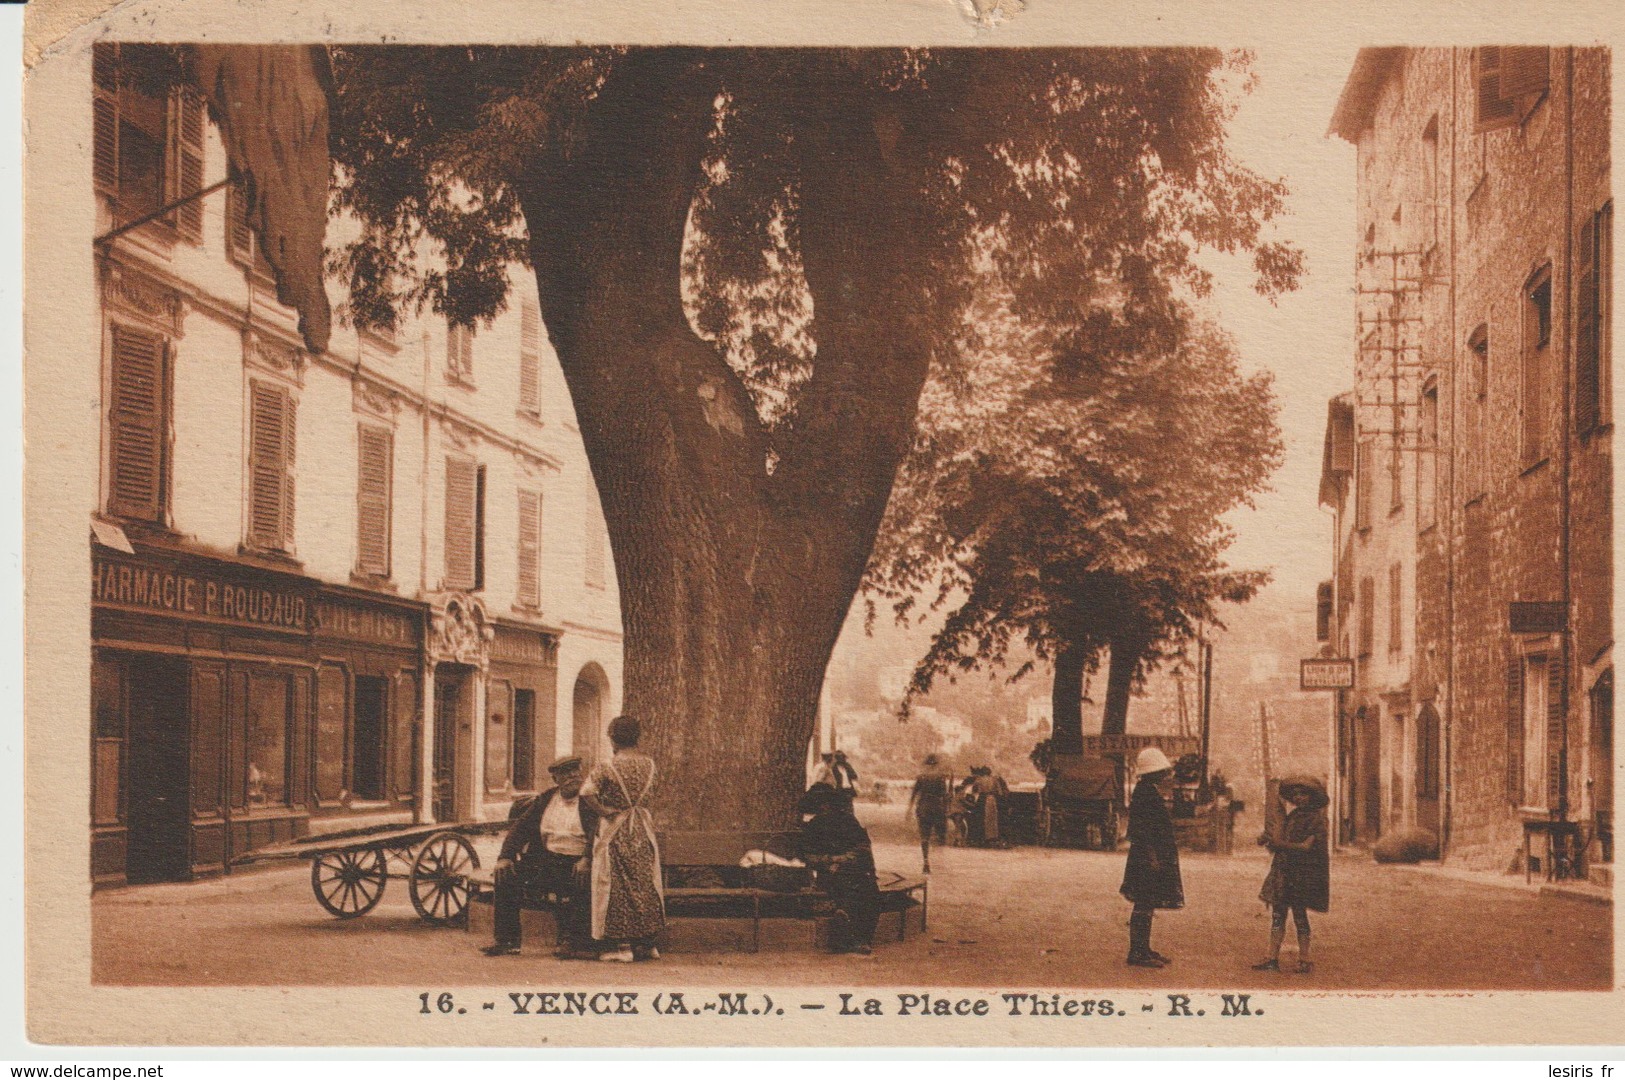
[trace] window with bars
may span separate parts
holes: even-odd
[[[485,467],[468,458],[448,456],[446,460],[445,513],[445,557],[444,588],[453,590],[476,591],[484,586],[484,519]]]
[[[1475,119],[1478,132],[1516,125],[1524,119],[1549,88],[1550,74],[1550,49],[1546,47],[1506,46],[1481,46],[1473,50],[1473,76],[1475,91]]]
[[[163,524],[168,507],[168,432],[170,411],[169,346],[160,335],[114,323],[110,329],[111,340],[108,420],[109,442],[108,511],[113,516]]]
[[[165,97],[156,97],[133,86],[123,70],[126,61],[121,45],[102,43],[93,50],[93,174],[96,187],[111,199],[117,219],[128,223],[195,194],[203,188],[204,110],[202,100],[189,90],[176,88]],[[191,199],[160,218],[185,240],[201,242],[203,211],[201,199]]]
[[[471,326],[456,324],[448,324],[446,354],[447,378],[452,381],[468,383],[473,380],[473,346],[474,332]]]
[[[391,571],[391,535],[393,434],[389,429],[362,423],[358,428],[357,543],[356,569],[361,575],[388,579]]]
[[[1524,291],[1523,316],[1523,342],[1520,379],[1521,463],[1526,469],[1538,463],[1546,457],[1546,385],[1552,327],[1552,294],[1551,269],[1549,265],[1535,273],[1526,284]]]
[[[533,417],[539,416],[540,401],[541,321],[538,306],[529,300],[521,303],[521,322],[519,368],[519,411]]]
[[[517,604],[523,608],[540,609],[540,566],[542,511],[542,495],[538,492],[521,490],[518,495],[517,562]]]
[[[1575,420],[1578,433],[1583,437],[1610,422],[1611,362],[1612,204],[1607,203],[1582,226],[1577,249],[1576,375]]]
[[[248,546],[260,550],[291,554],[294,548],[296,428],[296,403],[287,386],[255,380],[250,383],[249,478],[249,513]]]

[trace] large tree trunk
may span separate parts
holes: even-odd
[[[1058,754],[1082,754],[1082,710],[1083,682],[1089,658],[1089,651],[1081,645],[1069,642],[1063,645],[1055,659],[1052,686],[1052,719],[1051,750]]]
[[[1123,636],[1111,640],[1107,690],[1102,725],[1102,735],[1126,735],[1128,713],[1135,676],[1147,645],[1138,638]]]
[[[767,440],[749,393],[712,344],[695,336],[684,314],[680,292],[682,244],[717,96],[717,65],[697,65],[685,50],[634,51],[619,62],[594,104],[578,147],[533,169],[521,187],[545,321],[571,392],[614,551],[625,635],[624,710],[642,720],[662,777],[657,804],[664,825],[681,828],[772,827],[793,819],[824,671],[862,574],[899,461],[908,446],[929,353],[909,319],[908,289],[921,283],[924,237],[910,237],[870,129],[861,112],[802,134],[806,154],[827,154],[823,171],[801,176],[803,261],[816,306],[817,366],[799,405],[797,430],[780,442],[777,468],[770,470]]]

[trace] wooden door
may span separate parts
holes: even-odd
[[[185,662],[160,657],[142,657],[129,664],[129,761],[127,794],[128,832],[126,877],[132,883],[186,880],[191,877],[190,824],[190,724],[188,710],[189,690]]]

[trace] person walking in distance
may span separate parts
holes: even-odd
[[[1253,966],[1256,971],[1278,971],[1288,911],[1292,914],[1298,941],[1297,973],[1306,974],[1311,971],[1309,910],[1325,913],[1329,908],[1329,831],[1326,810],[1329,800],[1322,783],[1310,776],[1293,776],[1280,781],[1279,796],[1292,806],[1277,834],[1267,832],[1259,837],[1258,844],[1269,847],[1273,855],[1271,867],[1262,887],[1259,898],[1272,909],[1269,956]]]
[[[940,844],[946,842],[949,804],[953,797],[953,783],[951,774],[940,766],[936,754],[928,754],[924,759],[924,769],[916,778],[905,813],[912,811],[918,826],[924,873],[930,874],[930,843],[934,834]]]
[[[1134,905],[1130,920],[1130,943],[1126,963],[1131,966],[1161,968],[1172,961],[1151,948],[1152,919],[1157,909],[1180,909],[1184,901],[1175,832],[1162,789],[1172,778],[1172,766],[1161,750],[1149,746],[1140,752],[1135,763],[1138,779],[1131,798],[1128,829],[1129,849],[1120,893]]]

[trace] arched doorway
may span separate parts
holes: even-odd
[[[598,757],[602,749],[608,681],[601,667],[594,662],[583,667],[574,684],[572,708],[572,752],[590,762]]]

